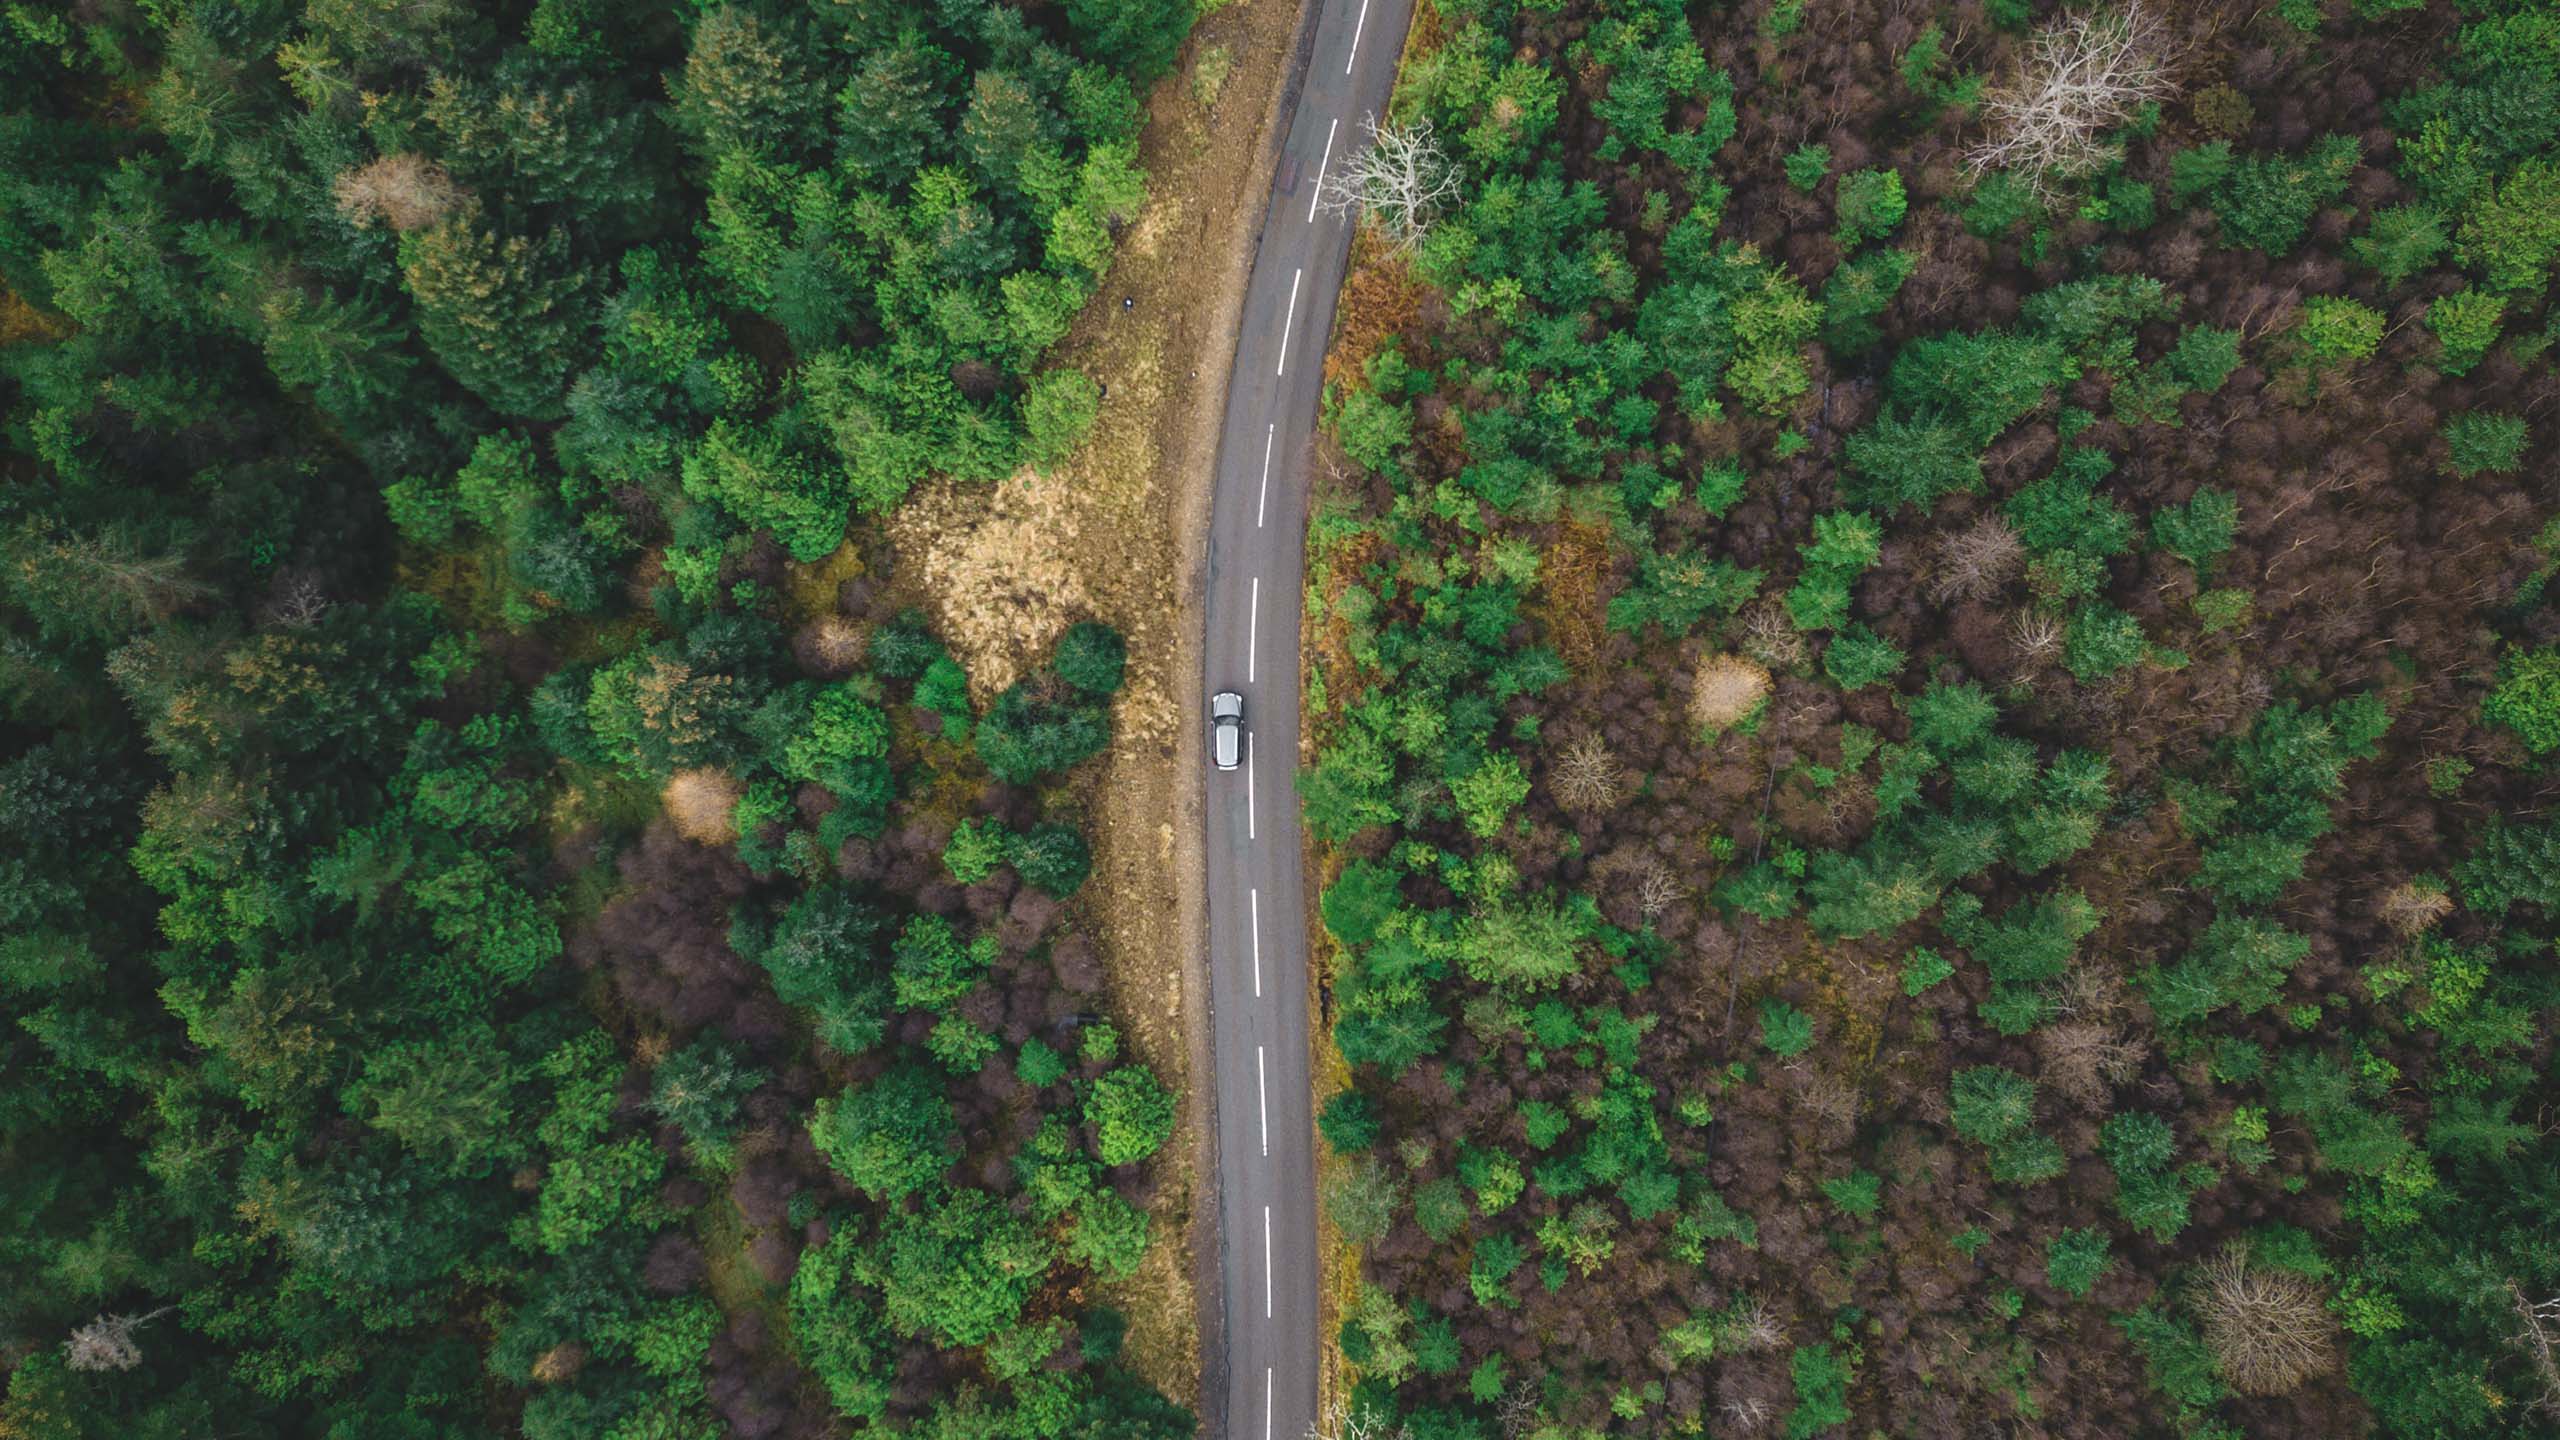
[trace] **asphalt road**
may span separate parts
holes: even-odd
[[[1315,210],[1320,175],[1364,143],[1363,117],[1383,113],[1410,17],[1411,0],[1310,0],[1321,7],[1291,110],[1242,312],[1218,455],[1208,557],[1204,672],[1193,718],[1206,727],[1208,695],[1229,688],[1245,696],[1246,764],[1238,772],[1209,774],[1204,808],[1223,1301],[1206,1342],[1208,1433],[1236,1440],[1304,1440],[1316,1416],[1318,1297],[1305,896],[1293,775],[1298,743],[1300,619],[1309,450],[1318,411],[1321,362],[1348,256],[1350,222]]]

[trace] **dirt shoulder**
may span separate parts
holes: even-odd
[[[1097,1297],[1129,1314],[1128,1357],[1166,1395],[1200,1396],[1204,1347],[1215,1345],[1217,1317],[1200,1311],[1216,1280],[1216,1202],[1208,1034],[1198,735],[1184,722],[1200,665],[1203,566],[1220,417],[1283,104],[1299,44],[1302,10],[1293,0],[1236,0],[1201,18],[1177,72],[1155,87],[1141,149],[1151,188],[1147,207],[1123,235],[1112,271],[1053,359],[1091,374],[1108,388],[1092,441],[1049,476],[1021,475],[998,486],[940,484],[914,495],[889,528],[899,579],[928,593],[936,624],[976,684],[991,694],[1039,659],[1065,626],[1088,616],[1110,621],[1127,635],[1130,660],[1111,751],[1075,785],[1095,845],[1095,874],[1079,901],[1084,927],[1104,949],[1114,1005],[1132,1049],[1185,1095],[1180,1132],[1163,1150],[1151,1212],[1155,1239],[1140,1274]]]

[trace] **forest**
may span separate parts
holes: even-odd
[[[2535,0],[2092,0],[1432,0],[1415,24],[1387,126],[1416,158],[1373,202],[1326,365],[1326,449],[1308,542],[1310,758],[1297,779],[1322,885],[1324,1019],[1350,1082],[1319,1096],[1326,1210],[1350,1270],[1328,1337],[1348,1365],[1339,1434],[1379,1440],[1586,1440],[1590,1437],[2529,1437],[2560,1432],[2559,823],[2548,817],[2560,731],[2554,269],[2560,258],[2560,13]]]
[[[1189,0],[881,0],[831,5],[592,0],[87,0],[0,10],[0,1295],[0,1438],[304,1437],[667,1440],[845,1435],[1158,1440],[1195,1433],[1188,1406],[1132,1369],[1112,1291],[1160,1241],[1147,1207],[1179,1097],[1127,1048],[1075,898],[1094,862],[1080,778],[1110,739],[1128,651],[1105,617],[1085,616],[1019,677],[972,677],[883,562],[879,526],[924,478],[992,481],[1073,452],[1096,415],[1097,381],[1048,363],[1147,193],[1135,139],[1194,16]]]

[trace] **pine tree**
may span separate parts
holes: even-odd
[[[609,93],[585,81],[557,82],[530,52],[516,52],[500,63],[486,80],[439,74],[430,82],[422,116],[438,135],[437,157],[466,186],[489,197],[492,208],[512,219],[523,216],[526,207],[558,207],[578,220],[583,237],[624,224],[627,212],[659,188],[641,144],[648,112],[614,104]]]
[[[340,422],[351,425],[368,420],[406,393],[414,360],[406,348],[406,328],[379,306],[345,299],[331,292],[281,287],[269,293],[259,307],[263,345],[271,371],[285,385],[311,390],[317,403]]]
[[[945,131],[939,113],[948,102],[958,65],[948,53],[912,29],[890,44],[870,51],[860,70],[840,91],[836,147],[840,165],[861,184],[880,192],[897,193],[935,154],[934,138]]]
[[[765,24],[750,8],[725,4],[697,21],[683,71],[667,83],[673,100],[669,118],[699,157],[710,160],[731,152],[745,152],[763,160],[794,161],[824,137],[824,94],[800,47],[784,28]]]
[[[402,271],[417,306],[421,334],[451,375],[505,416],[545,420],[562,415],[567,375],[587,350],[589,323],[581,298],[588,278],[570,264],[566,233],[554,227],[537,236],[501,235],[484,222],[477,206],[465,205],[439,223],[401,239]]]
[[[1066,0],[1068,27],[1085,54],[1114,64],[1142,86],[1170,69],[1196,14],[1196,0]]]

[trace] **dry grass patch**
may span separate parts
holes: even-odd
[[[1190,79],[1190,87],[1194,100],[1205,109],[1214,108],[1234,66],[1233,52],[1227,47],[1220,45],[1206,48],[1194,61]]]

